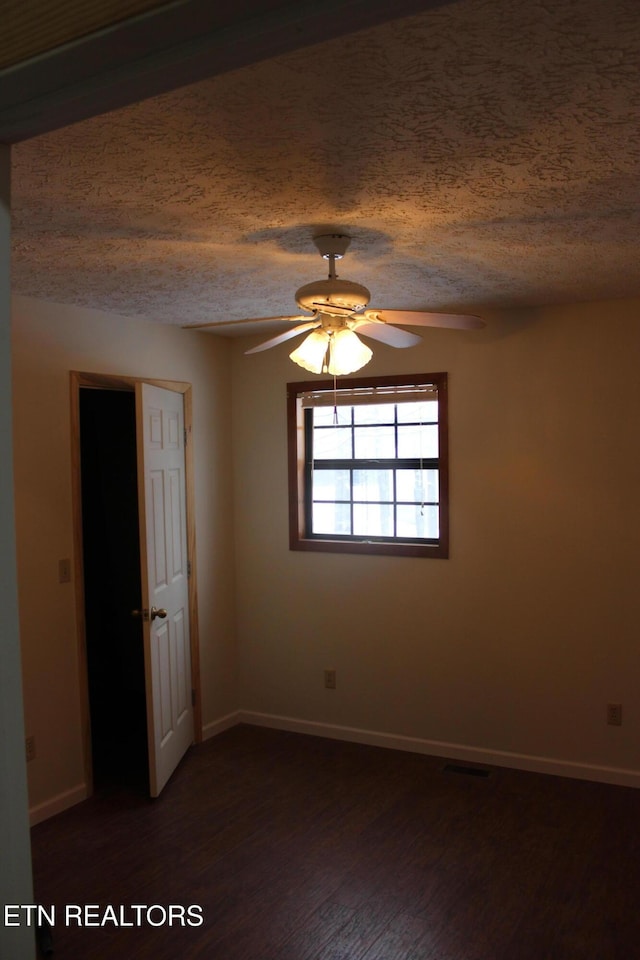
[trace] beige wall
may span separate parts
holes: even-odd
[[[234,428],[240,699],[245,710],[514,754],[518,757],[550,758],[581,765],[581,773],[600,766],[638,770],[640,662],[637,643],[640,606],[638,576],[640,453],[636,430],[640,411],[640,303],[611,302],[497,315],[481,333],[424,331],[424,345],[405,351],[377,345],[367,373],[448,371],[450,388],[451,491],[451,557],[443,560],[296,553],[288,551],[285,407],[285,382],[310,376],[289,362],[287,346],[245,358],[248,341],[234,344]],[[625,723],[618,729],[605,724],[605,703],[623,702]],[[323,668],[337,669],[337,691],[323,690]]]
[[[377,345],[368,373],[448,371],[450,384],[452,537],[449,561],[293,553],[288,550],[286,466],[285,382],[308,377],[288,360],[287,345],[247,358],[242,351],[260,338],[233,341],[16,297],[13,336],[19,590],[27,733],[37,736],[38,758],[29,765],[31,806],[46,808],[74,792],[83,780],[73,585],[57,584],[57,561],[72,554],[68,373],[69,369],[186,380],[193,382],[199,591],[204,721],[213,731],[216,721],[242,707],[245,717],[289,718],[324,725],[416,738],[424,746],[472,747],[526,766],[530,757],[558,760],[581,775],[603,776],[601,767],[637,771],[639,665],[636,637],[640,612],[636,557],[640,534],[640,454],[635,435],[640,403],[638,302],[583,305],[492,316],[487,330],[476,333],[425,331],[425,345],[401,352]],[[606,702],[624,703],[624,726],[612,729],[603,722]],[[322,670],[337,669],[338,690],[323,690]]]
[[[16,296],[13,309],[13,345],[16,512],[18,547],[18,578],[27,734],[37,737],[37,757],[28,767],[31,808],[73,796],[83,784],[78,666],[73,584],[58,584],[58,559],[73,556],[72,510],[70,484],[69,371],[74,370],[189,381],[193,386],[197,548],[203,720],[206,726],[237,708],[232,524],[231,519],[232,492],[228,465],[231,454],[230,417],[230,370],[228,342],[204,334],[110,316],[95,311],[47,304]]]

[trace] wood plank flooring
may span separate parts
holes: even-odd
[[[160,798],[152,802],[131,787],[115,787],[32,829],[35,901],[58,908],[53,947],[56,960],[443,960],[629,960],[640,955],[640,791],[496,768],[485,778],[444,771],[444,760],[242,725],[190,751]],[[66,904],[125,905],[200,905],[205,916],[202,926],[67,927],[60,921]]]

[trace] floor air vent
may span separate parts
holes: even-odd
[[[490,774],[490,770],[484,768],[462,765],[446,764],[443,769],[443,772],[470,776],[474,777],[487,778]]]

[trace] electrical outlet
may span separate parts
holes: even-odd
[[[58,565],[58,575],[59,583],[69,583],[71,580],[71,563],[70,559],[60,559]]]
[[[324,671],[324,685],[326,689],[335,690],[336,688],[336,669],[328,669]]]
[[[618,703],[609,703],[607,706],[607,724],[618,726],[622,725],[622,704]]]
[[[27,737],[25,742],[26,752],[26,759],[28,763],[34,760],[36,756],[36,749],[35,738],[36,737],[32,736]]]

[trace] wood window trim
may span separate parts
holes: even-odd
[[[449,495],[448,406],[448,380],[446,372],[379,377],[339,378],[338,389],[381,386],[397,386],[417,384],[433,384],[438,387],[439,410],[439,478],[440,532],[438,544],[397,542],[368,542],[312,538],[306,535],[305,506],[305,437],[301,395],[312,391],[333,389],[334,380],[295,381],[287,384],[287,426],[289,517],[289,548],[298,551],[447,559],[449,555]]]

